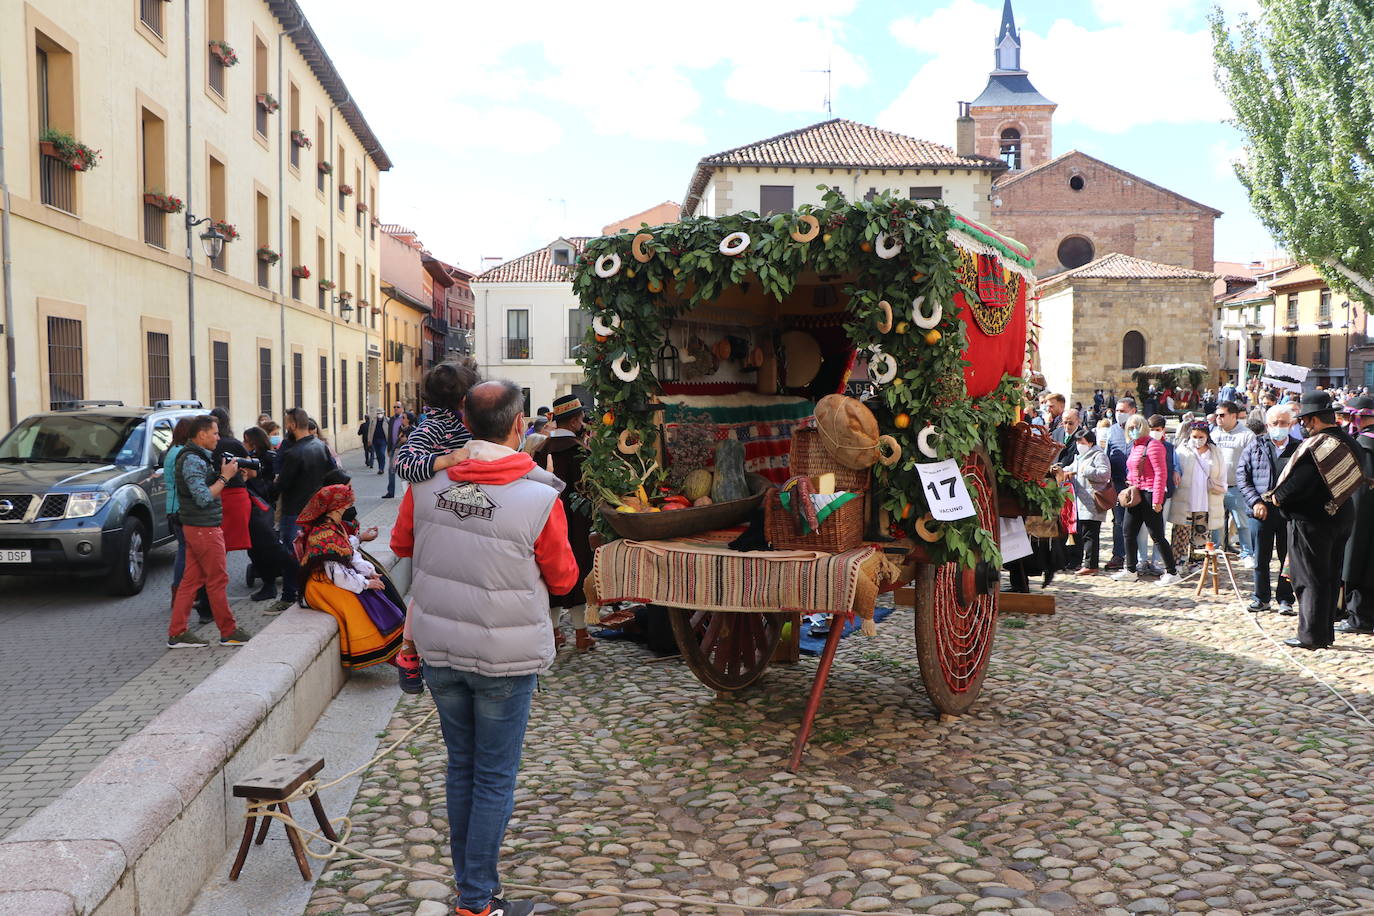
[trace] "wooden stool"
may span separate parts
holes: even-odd
[[[249,807],[271,802],[270,807],[290,818],[291,813],[286,799],[324,767],[323,758],[300,755],[277,755],[232,788],[232,796],[246,799]],[[254,845],[263,844],[274,817],[263,815],[247,816],[241,843],[229,875],[230,880],[236,880],[245,862],[256,821],[261,817],[262,822]],[[300,871],[305,880],[311,880],[311,871],[302,837],[296,827],[283,822]],[[336,841],[337,836],[328,819],[318,795],[312,794],[309,799],[321,832],[328,839]]]
[[[1223,551],[1216,549],[1212,543],[1208,543],[1204,551],[1204,557],[1198,584],[1195,591],[1195,596],[1202,596],[1208,577],[1210,576],[1214,595],[1220,593],[1219,580],[1219,574],[1220,570],[1218,561],[1220,557],[1220,564],[1224,566],[1234,589],[1235,585],[1234,572],[1227,557]]]

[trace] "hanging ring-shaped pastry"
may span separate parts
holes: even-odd
[[[618,438],[618,449],[622,454],[633,455],[639,453],[644,443],[638,432],[627,429],[621,432]]]
[[[616,313],[610,313],[609,322],[604,322],[600,315],[595,316],[593,320],[592,325],[595,334],[599,336],[606,337],[612,336],[621,325],[621,319]]]
[[[916,520],[914,526],[916,534],[924,541],[928,543],[934,543],[941,539],[938,529],[932,531],[930,524],[933,520],[932,515],[928,513]]]
[[[808,214],[801,214],[798,218],[799,222],[807,226],[807,230],[793,229],[790,234],[792,239],[800,243],[807,243],[815,239],[820,233],[820,226],[819,221],[815,216]]]
[[[599,278],[609,278],[615,276],[619,271],[621,267],[621,260],[619,255],[614,253],[609,253],[599,257],[595,264],[595,272]]]
[[[932,310],[929,316],[924,315],[922,311],[926,298],[925,296],[920,296],[912,304],[912,322],[922,329],[929,330],[933,329],[941,322],[943,315],[942,307],[937,303]]]
[[[740,255],[749,247],[751,240],[748,234],[741,231],[737,231],[726,236],[719,245],[719,250],[721,254],[732,257]]]
[[[890,354],[879,352],[870,357],[868,370],[871,380],[876,384],[888,384],[896,377],[898,368],[895,358]]]
[[[623,382],[632,382],[636,380],[639,375],[641,370],[639,364],[635,363],[631,366],[627,365],[628,354],[621,354],[611,365],[612,372]]]
[[[931,441],[932,437],[936,435],[938,431],[934,425],[928,425],[920,431],[917,437],[917,446],[919,450],[924,456],[934,459],[938,457],[937,451]]]
[[[902,251],[902,244],[898,241],[894,239],[887,233],[879,233],[875,239],[874,248],[875,252],[880,259],[892,259]]]
[[[633,239],[631,249],[631,253],[636,260],[641,263],[646,263],[650,261],[653,256],[652,252],[646,251],[644,246],[654,238],[650,233],[638,233]]]
[[[891,332],[893,325],[893,312],[890,303],[885,300],[880,300],[877,306],[883,315],[878,325],[878,331],[883,334]]]
[[[892,467],[902,458],[902,449],[899,443],[893,436],[884,434],[879,437],[876,444],[876,448],[879,462],[885,467]]]

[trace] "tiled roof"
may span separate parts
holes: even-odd
[[[698,162],[681,211],[686,215],[691,213],[715,169],[723,167],[750,167],[904,169],[944,168],[1001,172],[1007,168],[1001,160],[976,155],[961,156],[947,146],[844,119],[833,119],[704,157]]]
[[[1071,280],[1088,279],[1162,279],[1215,280],[1215,274],[1150,261],[1114,252],[1080,267],[1045,278],[1042,282],[1042,289],[1052,285],[1058,285]]]
[[[1055,106],[1056,104],[1044,97],[1031,83],[1025,72],[994,72],[982,93],[971,104],[972,108],[989,107],[1016,107]]]
[[[1305,285],[1316,284],[1325,285],[1326,281],[1318,271],[1312,265],[1305,265],[1283,275],[1280,279],[1271,280],[1269,284],[1271,289],[1280,289]]]
[[[1081,158],[1110,169],[1137,183],[1154,189],[1218,217],[1222,215],[1221,211],[1186,197],[1118,167],[1077,150],[1071,150],[1047,162],[1022,171],[1009,173],[997,179],[995,187],[1000,191],[1030,176],[1052,168],[1071,158]]]
[[[571,282],[571,266],[555,265],[552,259],[551,244],[524,255],[503,263],[474,277],[473,283],[534,283]],[[574,259],[583,251],[590,237],[566,237],[559,240],[568,242],[574,248]]]

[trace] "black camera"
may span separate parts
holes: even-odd
[[[239,470],[250,470],[256,472],[261,472],[261,462],[259,459],[247,458],[238,458],[237,462]]]

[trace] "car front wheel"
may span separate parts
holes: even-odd
[[[145,525],[138,517],[130,516],[125,522],[118,550],[112,558],[113,564],[109,574],[108,591],[115,595],[133,595],[142,591],[146,578],[147,556],[149,544]]]

